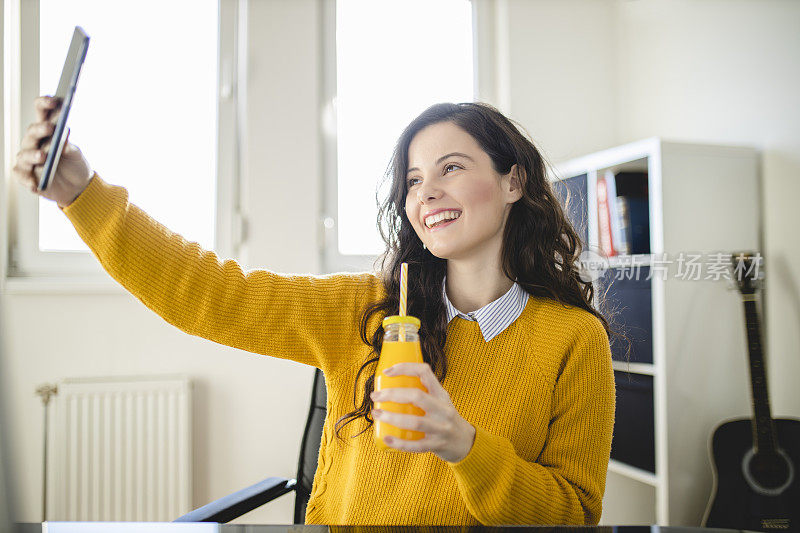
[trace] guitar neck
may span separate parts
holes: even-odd
[[[776,436],[771,414],[761,339],[761,327],[757,305],[757,297],[754,293],[742,294],[745,313],[748,344],[749,360],[753,407],[754,412],[753,437],[757,452],[767,452],[774,451],[776,447]]]

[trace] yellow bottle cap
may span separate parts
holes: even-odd
[[[410,324],[415,326],[418,330],[421,324],[419,319],[415,317],[408,315],[403,316],[399,315],[391,315],[393,316],[388,316],[383,319],[383,325],[384,329],[390,324],[398,324],[402,323],[406,324]]]

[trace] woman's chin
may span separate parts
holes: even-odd
[[[438,243],[440,244],[428,244],[427,246],[430,253],[436,257],[442,259],[450,259],[454,254],[455,250],[453,250],[451,246],[444,244]]]

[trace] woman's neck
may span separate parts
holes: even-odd
[[[514,281],[506,277],[499,265],[488,267],[484,265],[465,265],[448,260],[446,286],[447,295],[451,303],[462,313],[474,312],[504,295],[512,286]]]

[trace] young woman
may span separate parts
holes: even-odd
[[[436,104],[417,117],[399,137],[389,168],[390,192],[380,210],[379,225],[387,246],[378,272],[324,275],[283,275],[264,270],[243,271],[234,260],[223,260],[160,225],[128,200],[127,190],[102,181],[75,146],[68,143],[51,187],[41,195],[56,202],[108,272],[148,307],[182,331],[251,352],[289,359],[322,369],[327,380],[328,405],[317,470],[306,514],[307,524],[597,524],[600,517],[614,421],[615,389],[606,319],[591,306],[593,288],[578,275],[579,240],[548,183],[545,162],[533,144],[504,116],[486,103]],[[421,319],[420,336],[425,363],[395,365],[395,374],[418,376],[428,392],[400,387],[373,393],[374,374],[382,341],[382,317],[398,312],[400,264],[409,263],[408,313]],[[44,96],[35,101],[38,121],[27,130],[13,174],[35,193],[45,155],[38,145],[53,133],[46,118],[57,102]],[[380,451],[374,442],[371,429],[375,419],[426,434],[420,441],[386,440],[387,445],[403,453]],[[373,411],[374,401],[413,403],[424,411],[424,417]]]

